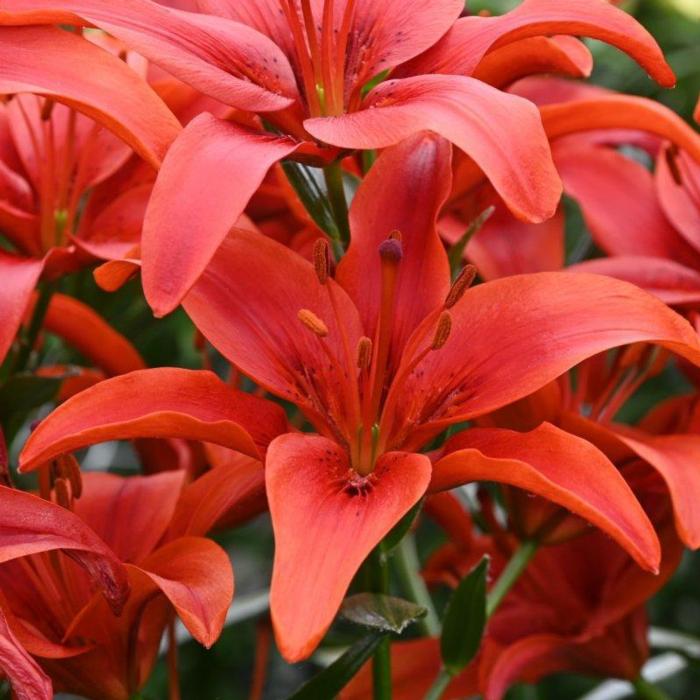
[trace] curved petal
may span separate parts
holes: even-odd
[[[342,423],[342,417],[349,409],[347,391],[357,374],[356,347],[363,332],[356,308],[340,286],[330,279],[322,286],[311,264],[286,247],[260,234],[240,229],[228,237],[193,290],[184,301],[184,308],[205,337],[233,364],[263,387],[300,406],[323,426],[321,414],[328,410]],[[328,334],[321,338],[301,323],[297,314],[304,309],[311,311],[327,328]]]
[[[696,364],[700,364],[700,340],[691,325],[656,298],[628,283],[602,276],[563,272],[544,272],[506,278],[473,287],[452,310],[452,332],[443,348],[426,355],[417,369],[393,386],[387,399],[386,422],[392,421],[396,426],[417,425],[420,429],[410,437],[410,445],[417,445],[444,426],[482,415],[530,394],[583,360],[613,347],[636,342],[648,342],[660,344]],[[407,366],[431,341],[438,316],[433,313],[416,331],[406,350],[403,365]]]
[[[114,474],[100,473],[87,473],[82,476],[83,494],[75,503],[75,513],[95,531],[111,548],[123,562],[138,563],[153,551],[169,526],[186,474],[182,471],[171,471],[148,476],[121,477]]]
[[[159,167],[167,149],[181,129],[179,122],[144,80],[116,56],[69,32],[50,27],[0,27],[0,93],[29,92],[51,97],[90,116],[118,135],[155,168]],[[45,65],[50,65],[52,70],[45,70]],[[43,61],[37,62],[37,56],[41,56]]]
[[[3,281],[3,290],[0,296],[0,365],[5,358],[16,335],[31,299],[32,294],[41,275],[44,267],[44,262],[38,259],[22,258],[0,251],[0,277]]]
[[[561,184],[552,162],[549,146],[534,106],[526,100],[504,93],[474,79],[460,76],[429,75],[383,82],[367,96],[360,111],[337,117],[310,119],[303,123],[310,133],[324,142],[343,147],[367,149],[388,147],[422,130],[431,130],[448,139],[471,157],[484,172],[514,214],[525,220],[538,222],[549,218],[554,212],[561,193]]]
[[[51,680],[28,653],[22,647],[8,625],[2,610],[0,610],[0,672],[9,679],[14,696],[19,700],[50,700],[54,697]]]
[[[669,490],[672,501],[677,531],[685,544],[692,549],[700,549],[700,514],[697,507],[697,495],[700,491],[700,471],[697,466],[700,455],[700,435],[670,435],[650,436],[638,431],[633,432],[621,426],[618,430],[611,431],[617,438],[642,459],[649,463],[661,475]]]
[[[568,35],[590,37],[609,43],[630,55],[655,79],[666,88],[675,85],[675,77],[656,41],[633,17],[602,0],[568,0],[564,4],[559,0],[525,0],[512,11],[498,17],[467,17],[457,21],[451,31],[432,48],[406,66],[404,73],[432,73],[437,72],[471,74],[488,52],[512,42],[535,36]]]
[[[523,638],[508,647],[500,654],[490,670],[484,694],[484,700],[502,700],[510,686],[526,673],[528,677],[538,678],[555,672],[580,670],[569,656],[572,645],[571,639],[553,634],[538,634]]]
[[[473,77],[500,89],[504,88],[518,80],[527,76],[539,73],[554,73],[576,78],[589,77],[593,67],[593,58],[588,48],[578,38],[566,36],[549,37],[537,36],[510,43],[488,54],[479,64],[473,73]]]
[[[297,94],[293,72],[283,52],[269,39],[248,26],[222,18],[179,11],[163,7],[149,0],[122,0],[117,3],[100,0],[13,0],[11,10],[0,10],[0,25],[25,24],[92,24],[101,28],[175,76],[206,94],[232,106],[256,112],[281,110],[290,105]],[[85,79],[85,70],[75,73]]]
[[[586,223],[596,243],[609,255],[638,255],[667,258],[692,265],[700,265],[700,256],[678,234],[665,216],[657,198],[652,174],[641,164],[609,148],[591,146],[583,148],[560,148],[554,147],[554,157],[567,194],[579,202]]]
[[[435,44],[451,27],[464,9],[463,0],[388,0],[379,4],[374,0],[357,0],[354,12],[351,34],[352,39],[349,45],[346,60],[345,80],[348,87],[358,89],[379,73],[412,59]],[[339,2],[336,14],[338,21],[342,16],[343,2]]]
[[[146,298],[158,317],[173,310],[196,281],[242,213],[271,166],[296,150],[297,145],[289,139],[254,133],[205,113],[190,122],[168,153],[154,186],[144,222],[141,248],[143,261],[143,282]]]
[[[204,535],[224,522],[229,528],[263,511],[266,505],[264,483],[265,479],[263,466],[260,461],[238,454],[236,459],[216,467],[186,486],[182,491],[175,510],[169,532],[170,537],[186,535]]]
[[[192,636],[209,649],[220,635],[234,592],[234,579],[229,557],[221,547],[212,541],[198,537],[183,537],[169,543],[160,548],[140,564],[139,570],[153,581],[170,601]]]
[[[669,305],[681,305],[700,304],[700,273],[673,260],[658,258],[628,255],[586,261],[567,268],[572,272],[582,272],[606,275],[632,283],[653,294]]]
[[[393,230],[401,233],[402,254],[395,291],[392,349],[394,366],[398,363],[402,349],[410,334],[426,315],[443,304],[449,291],[450,271],[447,256],[436,229],[436,219],[450,192],[451,178],[451,149],[449,143],[437,136],[423,133],[415,135],[382,153],[359,187],[350,210],[351,246],[338,265],[336,279],[349,294],[360,311],[365,331],[370,338],[374,337],[380,309],[382,277],[379,248]]]
[[[680,152],[675,157],[670,147],[665,146],[656,162],[656,190],[663,211],[679,232],[695,250],[700,250],[700,165]],[[668,163],[674,159],[676,173],[672,172]],[[691,192],[697,193],[694,198]]]
[[[502,482],[541,496],[558,504],[594,524],[613,538],[643,567],[653,571],[658,569],[660,558],[659,543],[653,527],[635,496],[617,469],[604,454],[591,444],[548,423],[544,423],[526,434],[504,429],[468,429],[449,441],[445,447],[446,453],[434,466],[430,490],[447,490],[470,481],[483,480]]]
[[[122,564],[102,540],[78,517],[66,509],[31,494],[0,486],[0,562],[5,562],[33,554],[61,549],[81,565],[100,586],[105,597],[115,612],[120,611],[128,595],[127,574]]]
[[[256,457],[273,436],[287,431],[285,412],[277,405],[231,388],[210,372],[170,368],[159,368],[133,372],[106,380],[69,399],[39,424],[26,443],[20,457],[21,470],[28,471],[63,453],[69,452],[103,441],[144,437],[174,437],[215,442]]]
[[[145,364],[138,352],[126,338],[115,330],[91,308],[74,298],[61,294],[54,294],[52,298],[44,320],[44,329],[59,336],[96,366],[109,375],[117,375],[144,368]]]
[[[424,493],[430,478],[430,462],[424,454],[388,453],[379,458],[375,471],[368,478],[359,477],[350,469],[345,452],[335,443],[322,437],[288,434],[278,438],[271,444],[266,463],[266,483],[275,539],[275,554],[271,590],[271,615],[280,652],[287,661],[294,662],[309,657],[332,622],[353,577],[369,553]]]
[[[605,129],[630,129],[651,133],[674,143],[693,157],[696,161],[700,163],[700,135],[668,107],[649,99],[621,94],[612,94],[593,99],[582,99],[571,102],[545,105],[540,107],[541,116],[547,135],[551,140],[572,134],[576,134]]]

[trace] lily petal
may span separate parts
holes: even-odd
[[[322,285],[310,263],[286,247],[258,233],[237,229],[225,241],[193,290],[184,301],[184,308],[207,339],[233,364],[268,390],[301,406],[312,419],[324,425],[319,408],[319,401],[338,418],[349,408],[345,398],[349,372],[356,373],[356,347],[363,333],[357,310],[344,290],[332,278]],[[327,328],[327,335],[320,337],[302,324],[298,315],[301,310],[311,311]],[[307,368],[314,368],[314,374],[307,374]]]
[[[341,116],[306,120],[304,124],[309,132],[322,141],[341,147],[365,149],[383,148],[395,144],[419,131],[428,130],[436,132],[456,145],[471,157],[484,172],[514,214],[527,221],[540,222],[553,215],[561,194],[561,184],[552,162],[550,150],[535,108],[530,102],[502,92],[474,79],[461,76],[425,75],[401,80],[389,80],[376,87],[365,99],[362,110]]]
[[[100,586],[105,597],[115,612],[120,611],[128,594],[127,574],[122,564],[110,549],[79,517],[55,504],[28,493],[0,486],[0,562],[5,562],[33,554],[60,549],[77,561]]]
[[[450,192],[451,178],[451,149],[449,143],[437,136],[423,133],[411,137],[382,153],[358,189],[350,210],[351,244],[347,253],[338,265],[336,279],[350,295],[360,311],[365,332],[370,338],[374,337],[380,309],[382,277],[379,247],[394,230],[401,234],[402,254],[395,291],[393,337],[392,341],[393,361],[397,363],[409,335],[426,315],[443,304],[449,291],[450,271],[446,253],[436,230],[437,217]]]
[[[113,376],[145,368],[145,364],[138,352],[128,340],[114,329],[90,307],[76,299],[62,294],[53,294],[44,322],[44,329],[61,337],[70,345],[107,374]]]
[[[507,483],[550,500],[591,522],[616,540],[642,567],[654,571],[658,569],[660,558],[659,543],[654,529],[640,504],[617,469],[604,454],[590,443],[547,423],[543,423],[534,430],[524,433],[503,429],[468,429],[459,434],[445,445],[446,454],[434,466],[430,490],[447,490],[470,481],[485,480]]]
[[[51,700],[54,696],[51,681],[35,661],[22,647],[8,625],[2,610],[0,610],[0,671],[9,679],[13,693],[19,700]]]
[[[388,399],[384,425],[424,425],[411,438],[411,445],[418,445],[442,427],[487,413],[532,393],[586,358],[614,347],[636,342],[658,343],[696,364],[700,364],[700,340],[689,323],[653,296],[628,283],[601,276],[562,272],[544,272],[506,278],[473,287],[452,310],[452,331],[444,347],[425,356],[418,368],[392,387]],[[431,343],[438,314],[432,314],[416,331],[407,346],[403,365],[407,365]]]
[[[118,135],[155,168],[159,167],[165,152],[181,129],[179,122],[162,101],[138,75],[116,56],[69,32],[50,27],[0,27],[0,93],[29,92],[51,97],[90,116]],[[50,71],[42,69],[47,65],[52,66]],[[42,56],[42,62],[37,62],[36,56]]]
[[[146,298],[158,317],[173,310],[196,281],[242,213],[271,166],[296,150],[297,144],[290,139],[254,133],[205,113],[190,122],[168,153],[155,184],[144,222],[142,243],[143,281]]]
[[[238,108],[258,112],[281,110],[289,106],[297,95],[293,72],[283,52],[268,38],[248,26],[219,17],[179,11],[161,6],[149,0],[124,0],[116,4],[99,0],[13,0],[10,10],[0,10],[0,25],[51,24],[95,25],[121,40],[140,54],[205,94]],[[75,75],[85,80],[85,72],[77,69]]]
[[[497,17],[468,17],[458,20],[448,34],[431,49],[404,67],[404,74],[441,72],[470,75],[488,52],[512,42],[535,36],[567,35],[591,37],[608,43],[631,55],[655,80],[667,88],[675,85],[675,77],[656,41],[634,18],[603,0],[567,0],[566,4],[557,0],[525,0],[512,11]]]
[[[33,292],[44,268],[44,261],[28,258],[23,258],[0,251],[0,277],[3,281],[3,292],[0,296],[0,364],[4,360],[24,317]]]
[[[548,37],[537,36],[510,43],[486,55],[473,73],[474,77],[495,87],[502,89],[522,78],[539,73],[558,74],[576,78],[589,77],[593,67],[593,59],[589,49],[578,38],[566,36]]]
[[[185,476],[184,471],[170,471],[148,476],[133,476],[127,478],[105,473],[88,473],[83,475],[83,494],[75,503],[75,513],[95,531],[111,548],[122,561],[138,563],[153,551],[170,524]]]
[[[346,454],[336,443],[321,437],[290,434],[278,438],[271,444],[266,465],[266,483],[275,538],[275,556],[271,589],[271,613],[280,652],[287,661],[294,662],[309,657],[330,625],[355,574],[368,554],[424,493],[429,481],[431,468],[427,457],[419,454],[387,453],[380,458],[372,475],[363,479],[350,470]]]
[[[69,452],[103,441],[144,437],[177,437],[214,442],[256,457],[272,437],[287,430],[286,418],[282,408],[268,401],[235,390],[210,372],[170,368],[159,368],[133,372],[106,380],[69,399],[39,424],[26,443],[20,457],[21,470],[28,471],[63,453]]]
[[[183,537],[164,545],[142,562],[139,568],[166,595],[187,628],[196,639],[209,649],[220,635],[234,592],[234,580],[230,560],[225,551],[213,541],[197,537]]]
[[[606,275],[630,282],[656,296],[670,305],[700,304],[700,272],[669,259],[629,255],[591,260],[569,267],[568,271],[592,273]]]

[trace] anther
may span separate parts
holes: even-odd
[[[314,244],[312,252],[312,258],[315,271],[321,285],[325,284],[330,274],[330,250],[327,240],[323,238],[318,238]]]
[[[452,328],[452,317],[449,311],[443,311],[440,315],[435,333],[431,346],[431,350],[439,350],[445,345],[450,335]]]
[[[359,369],[364,370],[369,368],[371,363],[372,351],[373,345],[371,340],[367,337],[363,335],[358,342],[357,349],[357,365]]]
[[[465,292],[471,285],[476,277],[477,273],[477,268],[473,265],[469,264],[464,267],[455,280],[445,300],[445,309],[451,309],[461,299]]]
[[[60,477],[68,480],[70,484],[73,498],[79,499],[82,493],[82,481],[79,463],[75,457],[71,454],[63,454],[57,458],[55,463],[56,472]]]
[[[63,478],[57,478],[54,483],[54,491],[57,504],[65,509],[72,510],[72,498],[68,480]]]
[[[379,254],[383,261],[397,263],[403,258],[403,250],[400,238],[394,238],[390,237],[381,243],[379,247]]]
[[[298,312],[297,316],[299,320],[305,326],[315,334],[320,337],[324,337],[328,335],[328,328],[324,322],[315,314],[311,311],[307,309],[302,309]]]
[[[42,121],[48,121],[51,117],[53,109],[55,105],[55,101],[50,98],[45,98],[42,108],[40,117]]]
[[[679,154],[679,150],[677,144],[671,144],[669,148],[665,152],[665,159],[672,177],[677,186],[683,186],[683,179],[677,159]]]

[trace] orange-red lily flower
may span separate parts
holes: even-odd
[[[334,159],[340,149],[384,148],[427,128],[451,140],[477,163],[517,217],[538,222],[551,216],[562,192],[536,110],[528,102],[502,92],[474,76],[484,58],[509,49],[490,70],[498,75],[520,60],[519,46],[528,71],[557,70],[585,74],[590,56],[578,40],[548,41],[547,35],[588,35],[621,47],[664,85],[673,85],[674,77],[652,37],[632,18],[602,0],[587,1],[528,0],[503,17],[461,17],[463,0],[393,0],[381,3],[370,0],[201,0],[197,6],[207,14],[182,12],[145,0],[115,3],[104,0],[8,0],[0,5],[0,24],[44,23],[91,24],[101,27],[198,90],[249,114],[259,114],[283,136],[246,128],[203,114],[189,125],[170,150],[161,171],[146,215],[143,237],[143,278],[146,297],[158,316],[173,310],[194,284],[236,221],[272,164],[286,157]],[[374,77],[392,69],[392,77],[363,96],[363,90]]]
[[[50,27],[3,28],[0,43],[0,94],[15,95],[0,105],[0,228],[12,251],[0,250],[0,273],[3,279],[3,293],[0,299],[0,356],[4,355],[13,339],[33,291],[40,277],[51,279],[79,268],[95,258],[125,254],[139,239],[142,221],[154,175],[153,168],[158,167],[167,147],[180,130],[179,122],[145,81],[145,61],[131,53],[122,61],[118,56],[120,45],[102,34],[91,33],[92,40],[84,40],[71,33]],[[140,176],[129,160],[134,148],[150,165],[150,179]],[[105,197],[104,183],[110,182],[110,197]],[[85,196],[90,190],[92,195],[86,204]],[[78,211],[86,207],[81,219]]]
[[[102,440],[174,435],[221,444],[259,458],[272,439],[265,460],[267,493],[277,542],[270,603],[279,646],[286,659],[297,660],[308,656],[326,632],[356,571],[370,551],[425,492],[480,478],[502,480],[546,497],[601,526],[648,569],[658,565],[658,544],[648,520],[616,468],[595,447],[550,425],[544,442],[522,441],[513,459],[494,458],[473,465],[473,450],[459,450],[434,464],[418,450],[449,426],[489,412],[532,392],[585,358],[615,345],[641,341],[660,343],[694,362],[700,361],[700,341],[688,323],[657,300],[634,286],[604,277],[556,273],[509,278],[469,289],[469,269],[452,286],[447,257],[436,230],[436,219],[450,189],[450,145],[437,135],[421,134],[383,152],[360,187],[351,208],[352,245],[331,279],[326,245],[316,245],[313,265],[283,246],[255,232],[234,230],[184,304],[201,331],[240,371],[272,393],[297,405],[319,435],[290,434],[279,406],[235,391],[209,373],[170,369],[147,370],[108,380],[67,401],[37,427],[24,448],[21,463],[28,470],[62,453]]]
[[[449,700],[480,694],[487,700],[500,700],[515,681],[534,682],[553,673],[564,671],[635,680],[648,656],[646,602],[668,581],[678,566],[683,548],[675,533],[671,511],[659,480],[642,465],[635,465],[628,475],[663,543],[663,559],[658,576],[640,570],[628,555],[601,533],[587,533],[573,541],[540,549],[489,622],[478,657],[450,684],[443,697]],[[496,580],[514,544],[506,540],[471,534],[470,518],[464,513],[450,513],[448,531],[452,540],[432,555],[423,574],[429,583],[456,586],[486,552],[491,555],[492,582]],[[439,641],[430,637],[392,644],[392,686],[397,700],[417,700],[424,697],[440,669]],[[371,670],[367,666],[350,684],[340,697],[350,700],[366,697],[371,684]]]
[[[195,482],[183,488],[184,472],[168,472],[152,476],[127,478],[92,472],[81,477],[58,469],[52,498],[64,506],[1,486],[2,521],[0,529],[0,609],[5,615],[7,628],[26,653],[30,653],[53,682],[55,691],[73,692],[91,698],[126,700],[145,683],[155,662],[164,628],[175,610],[195,638],[209,647],[219,635],[233,594],[233,579],[228,555],[216,544],[200,536],[215,524],[220,514],[216,505],[196,495],[208,493]],[[17,688],[16,669],[0,664]],[[26,697],[51,698],[51,692]],[[95,593],[95,582],[103,588],[103,594]]]

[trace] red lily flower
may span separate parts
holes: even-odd
[[[82,476],[83,491],[78,500],[72,498],[77,483],[73,474],[67,486],[65,477],[57,477],[53,496],[64,508],[31,495],[0,487],[3,517],[0,532],[0,580],[3,584],[0,604],[12,633],[52,679],[55,689],[94,698],[127,699],[145,683],[156,660],[162,633],[174,609],[197,640],[209,647],[219,635],[234,591],[229,558],[216,544],[199,536],[210,529],[218,519],[218,508],[192,497],[204,492],[195,483],[182,489],[184,473],[169,472],[152,476],[124,478],[95,472]],[[122,611],[115,617],[103,596],[95,593],[88,576],[68,558],[77,559],[105,588],[110,601]],[[37,552],[60,549],[52,558]]]
[[[675,534],[670,510],[656,478],[650,478],[643,468],[635,467],[629,475],[635,481],[635,489],[660,535],[664,554],[660,574],[656,576],[641,571],[628,556],[601,533],[588,533],[574,541],[540,550],[489,621],[480,653],[466,669],[452,681],[444,695],[447,700],[482,694],[486,700],[501,700],[510,685],[518,681],[534,682],[550,674],[565,671],[635,680],[648,656],[647,620],[643,604],[670,579],[680,562],[682,546]],[[491,569],[496,580],[514,544],[499,539],[469,534],[471,524],[469,516],[463,512],[449,514],[450,537],[455,530],[459,536],[432,555],[424,572],[427,581],[455,586],[473,567],[485,552],[492,555]],[[440,669],[439,641],[431,637],[392,644],[392,687],[398,700],[412,700],[424,697]],[[368,665],[348,686],[342,695],[343,700],[364,698],[371,686],[371,670]]]
[[[167,147],[181,129],[178,121],[139,75],[145,71],[144,60],[132,54],[127,57],[133,68],[116,55],[121,48],[106,36],[94,36],[90,41],[57,29],[45,27],[2,28],[0,68],[0,94],[19,93],[0,106],[0,227],[13,252],[0,251],[0,269],[4,282],[4,292],[0,300],[0,356],[6,353],[23,316],[33,290],[41,277],[51,279],[76,269],[97,257],[122,255],[138,241],[143,214],[152,184],[135,176],[115,191],[115,174],[121,171],[123,180],[133,148],[153,167],[158,167]],[[77,214],[85,193],[110,179],[113,188],[110,199],[93,196],[79,224]],[[49,72],[35,61],[41,55],[43,66],[52,65]]]
[[[273,163],[288,157],[330,162],[341,149],[370,149],[387,147],[428,128],[452,141],[478,163],[515,215],[529,221],[543,221],[554,213],[561,190],[535,109],[527,102],[504,94],[472,76],[487,53],[524,42],[525,64],[533,70],[555,69],[561,64],[578,75],[587,55],[578,43],[542,41],[533,46],[527,39],[552,34],[588,35],[607,41],[630,53],[663,85],[673,85],[674,77],[654,40],[630,16],[602,1],[557,3],[552,0],[528,0],[511,13],[499,18],[469,17],[458,19],[464,7],[462,0],[413,0],[408,7],[405,2],[289,0],[205,0],[198,4],[207,14],[193,14],[165,8],[148,0],[113,3],[102,0],[9,0],[0,6],[0,24],[64,23],[97,25],[200,91],[245,112],[259,115],[290,139],[240,127],[205,114],[192,121],[167,155],[145,218],[143,240],[143,278],[146,297],[158,316],[172,311],[202,273]],[[382,83],[363,98],[363,89],[372,78],[392,68],[399,78]],[[200,183],[214,169],[219,176],[203,190]]]
[[[617,276],[658,294],[669,303],[687,305],[698,301],[698,251],[692,240],[698,211],[692,200],[700,154],[700,136],[671,111],[651,101],[559,79],[530,78],[514,84],[510,90],[539,104],[557,168],[561,176],[565,192],[578,202],[595,244],[611,256],[621,256],[617,261],[603,259],[579,265],[574,269]],[[524,224],[511,216],[474,166],[465,161],[458,165],[449,213],[441,224],[447,241],[457,241],[473,219],[492,204],[496,211],[471,240],[465,253],[486,280],[524,272],[560,269],[564,266],[564,221],[562,212],[543,224]],[[617,150],[624,145],[641,149],[657,160],[655,177],[645,166]],[[676,183],[679,167],[685,174],[681,186]]]
[[[654,532],[622,477],[597,449],[552,427],[546,430],[551,449],[543,450],[523,442],[519,461],[494,459],[470,472],[472,453],[466,449],[432,465],[427,456],[415,452],[450,425],[487,413],[543,385],[586,357],[613,346],[636,341],[659,342],[694,362],[700,361],[700,343],[691,327],[662,303],[633,286],[607,278],[556,273],[502,280],[467,290],[468,270],[451,287],[447,258],[434,225],[450,188],[450,145],[439,137],[425,133],[384,151],[360,187],[351,208],[352,245],[331,280],[326,247],[316,245],[313,265],[265,236],[241,229],[232,233],[184,304],[201,331],[239,370],[272,393],[297,405],[320,435],[290,434],[277,406],[250,396],[242,397],[209,374],[170,369],[144,371],[107,380],[64,403],[33,432],[22,453],[22,469],[30,469],[62,453],[104,440],[173,435],[217,443],[256,457],[274,436],[265,458],[267,492],[277,544],[270,602],[279,646],[287,660],[307,657],[327,630],[358,567],[373,548],[426,491],[480,478],[510,482],[559,503],[602,527],[647,568],[657,567],[658,550]]]

